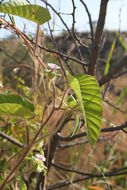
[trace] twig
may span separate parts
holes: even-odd
[[[67,89],[65,90],[60,103],[58,107],[54,108],[57,110],[59,110],[61,107],[68,92],[70,88],[71,87],[67,87]]]
[[[74,0],[72,0],[72,4],[73,8],[72,17],[73,21],[72,22],[72,32],[75,40],[83,47],[85,47],[85,46],[78,37],[75,31],[75,25],[76,21],[75,16],[76,8]],[[84,73],[86,73],[86,71],[85,67],[83,67]],[[83,61],[83,58],[80,52],[81,61],[82,59]]]
[[[119,77],[125,75],[123,74],[127,74],[127,71],[124,71],[114,76],[113,79],[115,79]]]
[[[88,69],[88,73],[92,75],[94,75],[95,66],[97,61],[99,51],[100,47],[98,46],[100,46],[101,38],[103,31],[105,21],[107,6],[109,0],[101,0],[101,4],[100,9],[99,17],[97,25],[97,27],[95,35],[95,40],[93,41],[91,53],[90,62]]]
[[[28,146],[29,143],[29,128],[28,124],[27,119],[25,120],[26,124],[26,140]]]
[[[88,66],[88,64],[86,64],[82,61],[71,56],[69,56],[65,54],[55,50],[48,49],[48,48],[43,46],[39,44],[38,45],[39,48],[44,50],[50,53],[56,54],[61,56],[63,58],[67,60],[71,60],[76,62],[83,66]],[[36,42],[34,41],[24,34],[27,39],[33,44]]]
[[[86,4],[83,0],[80,0],[80,1],[83,5],[85,9],[88,16],[90,28],[91,36],[91,41],[93,44],[94,37],[94,33],[93,28],[92,21],[90,13]]]
[[[72,17],[73,20],[72,25],[72,32],[75,33],[75,22],[76,24],[75,16],[75,12],[76,8],[74,0],[72,0],[72,4],[73,8]]]
[[[57,151],[66,149],[67,148],[73,147],[76,146],[83,144],[85,144],[89,143],[89,140],[85,140],[87,139],[83,140],[85,139],[81,140],[80,140],[76,142],[74,142],[67,144],[59,144],[57,147]],[[101,137],[98,139],[98,143],[100,141],[106,141],[111,139],[111,137]]]
[[[104,100],[104,102],[105,102],[110,106],[115,109],[125,114],[127,113],[127,111],[122,110],[118,107],[114,105],[110,102],[108,100]]]
[[[53,79],[52,83],[53,89],[53,109],[57,108],[56,107],[56,92],[55,81]]]
[[[19,142],[13,138],[0,131],[0,137],[1,137],[7,140],[13,144],[19,147],[23,148],[25,146],[20,142]]]
[[[67,25],[59,13],[55,10],[51,4],[44,0],[40,0],[43,2],[52,9],[55,14],[56,12],[56,14],[60,19],[63,24],[72,38],[76,48],[77,48],[78,53],[81,61],[83,61],[83,60],[80,49],[79,48],[74,38],[74,37],[71,32]]]
[[[106,86],[106,87],[102,96],[102,100],[104,101],[105,96],[109,86],[110,82],[110,80],[107,85]]]
[[[34,50],[34,54],[36,54],[36,51],[38,42],[39,36],[39,32],[40,26],[38,24],[37,27],[36,38]]]
[[[23,33],[17,28],[15,28],[17,27],[13,25],[9,23],[9,22],[2,18],[0,18],[0,20],[3,24],[7,24],[8,27],[12,29],[12,30],[16,32],[16,34],[22,38],[26,44],[27,46],[30,50],[30,52],[35,56],[33,57],[37,57],[36,58],[43,68],[44,70],[46,67],[42,61],[39,57],[39,56],[34,54],[34,49]]]
[[[49,142],[48,146],[47,146],[45,151],[46,161],[46,165],[48,172],[51,166],[52,160],[54,156],[56,150],[57,144],[58,144],[60,139],[59,138],[57,134],[57,132],[61,132],[64,127],[66,123],[66,120],[70,118],[70,114],[72,113],[65,113],[67,112],[63,113],[59,120],[57,122],[55,127],[55,131],[53,131],[49,140]],[[44,189],[45,181],[45,176],[43,176],[43,172],[42,172],[38,174],[40,175],[39,176],[37,182],[36,188],[37,190],[39,186],[40,187]]]
[[[70,182],[70,180],[63,180],[60,182],[51,186],[47,187],[46,190],[52,190],[59,189],[66,186],[70,185],[74,183],[79,183],[77,182],[85,181],[89,179],[98,178],[103,178],[103,176],[104,174],[104,176],[109,177],[117,176],[122,175],[126,175],[127,173],[127,168],[123,168],[108,172],[106,172],[102,174],[97,174],[89,173],[81,172],[77,170],[65,168],[65,167],[54,164],[56,165],[53,166],[58,167],[59,167],[59,169],[70,172],[79,173],[79,174],[84,176],[79,177],[76,179]]]
[[[112,78],[113,80],[114,75],[118,72],[120,71],[118,70],[122,70],[121,69],[127,62],[127,56],[125,56],[121,62],[114,68],[113,68],[111,72],[106,75],[101,79],[99,81],[99,85],[101,86],[107,82],[109,82]]]
[[[126,128],[127,128],[127,120],[125,123],[119,126],[106,128],[102,128],[101,131],[101,132],[105,133],[103,132],[113,132],[120,131]],[[80,133],[76,135],[75,135],[72,137],[68,136],[70,137],[64,137],[60,134],[59,133],[57,134],[62,141],[72,141],[72,140],[86,136],[87,136],[86,132],[82,132],[84,133]]]
[[[53,36],[51,28],[49,23],[48,21],[48,25],[50,32],[50,33],[54,47],[58,49],[56,50],[59,51],[59,49],[57,45]],[[66,74],[62,63],[60,55],[58,53],[58,59],[63,73],[63,77],[64,75],[66,78]]]

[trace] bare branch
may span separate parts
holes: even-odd
[[[112,78],[113,80],[115,73],[116,75],[118,71],[119,73],[119,71],[127,62],[127,56],[125,56],[121,62],[115,67],[113,68],[111,72],[106,75],[101,79],[100,78],[99,85],[101,86],[107,82],[109,82]]]
[[[93,44],[94,37],[94,33],[93,28],[92,21],[90,13],[86,4],[83,0],[80,0],[80,1],[83,5],[85,9],[88,16],[90,28],[91,36],[91,40]]]
[[[97,25],[97,27],[95,35],[95,40],[93,41],[91,53],[90,62],[88,69],[88,73],[92,75],[94,75],[95,66],[97,61],[99,51],[100,47],[101,37],[102,35],[105,22],[106,12],[107,8],[108,0],[101,0],[101,4],[100,9],[99,17]]]
[[[125,123],[119,126],[106,128],[102,128],[101,131],[101,132],[105,133],[106,132],[114,132],[123,130],[123,129],[127,128],[127,120]],[[72,137],[68,136],[70,137],[64,137],[60,135],[62,134],[57,133],[59,134],[57,134],[62,141],[72,141],[72,140],[86,136],[87,136],[86,132],[82,132],[84,133],[80,133],[76,135],[75,135]]]
[[[79,173],[79,174],[84,176],[79,177],[76,179],[70,182],[70,180],[66,179],[67,180],[63,180],[60,182],[51,186],[47,187],[46,190],[52,190],[59,189],[66,186],[76,183],[83,181],[84,181],[95,178],[103,178],[104,176],[109,177],[117,176],[122,175],[126,175],[127,173],[127,167],[119,169],[116,169],[116,170],[99,174],[87,173],[83,172],[73,169],[66,168],[57,164],[53,164],[53,166],[65,171],[70,172]]]
[[[15,145],[22,148],[25,146],[20,142],[19,142],[15,139],[11,137],[0,131],[0,137],[4,138],[5,139]]]
[[[46,6],[48,6],[52,9],[55,14],[56,12],[56,14],[60,19],[63,24],[72,38],[76,48],[77,48],[78,53],[81,61],[83,61],[83,58],[80,50],[77,44],[73,35],[72,34],[72,33],[65,22],[61,16],[54,8],[51,4],[44,0],[40,0],[46,4]]]

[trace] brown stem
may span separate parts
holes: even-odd
[[[23,148],[25,146],[20,142],[19,142],[13,138],[0,131],[0,137],[1,137],[7,140],[13,144],[19,147]]]
[[[92,75],[94,75],[95,66],[97,61],[99,51],[100,47],[101,37],[102,35],[105,22],[106,15],[107,5],[109,0],[101,0],[101,4],[100,9],[99,17],[97,25],[97,27],[95,35],[95,40],[94,40],[92,45],[91,56],[90,63],[88,69],[88,73]]]
[[[127,128],[127,120],[125,123],[119,126],[106,128],[103,128],[102,127],[101,132],[114,132],[122,130],[126,128]],[[69,137],[64,137],[59,134],[59,138],[63,141],[72,141],[72,140],[86,136],[87,136],[86,132],[82,132],[82,133],[77,134],[72,137],[68,136]]]
[[[45,153],[46,151],[46,159],[47,157],[46,162],[47,169],[49,172],[50,166],[51,168],[53,158],[56,151],[57,146],[60,139],[58,135],[57,136],[58,131],[60,133],[64,127],[66,123],[66,121],[70,118],[72,114],[70,110],[69,112],[64,112],[63,114],[58,121],[55,128],[56,129],[52,135],[50,139],[49,145],[47,147]],[[42,172],[41,172],[38,177],[37,185],[36,186],[36,190],[37,190],[40,185],[41,185],[42,190],[44,188],[45,176],[44,177]]]

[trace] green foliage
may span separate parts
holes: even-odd
[[[25,183],[22,179],[21,180],[19,176],[18,181],[18,185],[20,189],[21,190],[27,190],[27,187]]]
[[[114,40],[111,46],[108,57],[106,64],[105,70],[104,74],[106,75],[108,72],[110,67],[110,63],[112,56],[113,53],[115,48],[116,42],[116,40]]]
[[[94,77],[86,74],[81,74],[76,77],[73,77],[67,70],[66,74],[71,87],[75,93],[81,106],[83,113],[85,121],[87,128],[87,134],[91,145],[94,145],[97,140],[98,137],[101,129],[102,113],[102,102],[99,85]]]
[[[120,95],[117,100],[116,104],[118,107],[127,96],[127,87],[126,87],[121,91]]]
[[[117,38],[118,36],[119,41],[124,49],[127,51],[127,46],[122,37],[117,31],[116,34]]]
[[[0,114],[2,115],[6,115],[10,116],[10,115],[22,117],[29,117],[34,114],[34,105],[27,99],[15,94],[0,94]]]
[[[81,122],[79,116],[75,114],[75,125],[74,130],[71,136],[72,137],[77,133],[81,126]]]
[[[77,102],[75,98],[71,95],[70,95],[67,100],[68,106],[73,109],[74,108],[77,106]]]
[[[51,19],[50,14],[48,10],[40,6],[33,4],[32,5],[30,4],[25,3],[17,1],[11,1],[13,2],[4,3],[0,5],[0,12],[8,14],[11,14],[25,18],[37,23],[38,24],[43,24],[49,20]]]

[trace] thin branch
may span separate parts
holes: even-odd
[[[74,0],[72,0],[72,4],[73,8],[72,17],[73,22],[72,23],[72,32],[75,40],[83,47],[85,47],[85,46],[78,37],[75,31],[75,25],[76,21],[75,16],[76,12],[76,8]],[[84,73],[86,73],[86,71],[85,67],[83,67]],[[81,61],[82,59],[83,61],[83,58],[80,52]],[[79,50],[80,50],[80,49],[79,48]]]
[[[127,111],[122,110],[118,107],[114,105],[110,102],[108,101],[110,100],[104,100],[104,102],[105,102],[110,106],[115,109],[125,114],[127,113]]]
[[[34,54],[36,54],[37,45],[38,43],[39,35],[40,25],[37,25],[36,38],[34,50]]]
[[[106,87],[102,96],[102,100],[104,101],[105,96],[107,92],[110,82],[110,80],[107,85],[106,86]]]
[[[9,22],[2,18],[0,18],[0,22],[1,20],[2,24],[6,24],[7,26],[8,27],[12,29],[14,31],[15,31],[18,36],[22,38],[27,46],[30,50],[30,51],[38,61],[41,65],[43,68],[44,70],[46,67],[42,61],[39,56],[34,54],[34,49],[31,44],[27,39],[25,35],[15,26],[9,23]]]
[[[26,126],[26,138],[27,146],[29,143],[29,136],[30,138],[29,133],[29,128],[27,119],[25,120]]]
[[[97,61],[99,51],[100,47],[101,37],[102,35],[105,22],[106,15],[107,5],[109,0],[101,0],[101,4],[100,9],[99,17],[97,25],[97,27],[95,35],[95,40],[94,40],[92,45],[91,56],[90,63],[88,69],[88,73],[92,75],[94,75],[95,66]]]
[[[72,17],[73,20],[72,25],[72,32],[75,33],[75,22],[76,24],[75,16],[75,12],[76,8],[74,0],[72,0],[72,4],[73,8]]]
[[[71,60],[76,62],[83,66],[88,66],[88,64],[86,64],[82,61],[71,56],[69,56],[65,54],[55,50],[48,49],[48,48],[43,46],[39,44],[38,45],[39,48],[44,50],[50,53],[56,54],[62,56],[60,57],[65,59],[63,60]],[[33,44],[35,44],[35,41],[34,41],[24,34],[27,39]]]
[[[4,138],[5,139],[15,145],[22,148],[25,146],[20,142],[19,142],[15,139],[11,137],[0,131],[0,137]]]
[[[79,182],[84,181],[95,178],[103,178],[103,174],[106,177],[111,177],[115,176],[126,175],[127,173],[127,168],[116,169],[116,170],[99,174],[87,173],[79,171],[74,169],[70,169],[59,165],[57,164],[53,164],[53,166],[65,171],[70,172],[78,173],[79,174],[84,176],[79,177],[76,179],[72,181],[68,180],[69,179],[63,180],[60,182],[51,186],[47,187],[46,190],[52,190],[59,189],[63,187],[68,186],[74,183],[78,183]]]
[[[92,22],[91,16],[88,8],[86,4],[83,0],[80,0],[80,1],[83,5],[85,9],[88,16],[90,28],[91,36],[91,42],[93,43],[94,38],[94,34]]]
[[[56,12],[56,14],[60,19],[63,24],[72,38],[76,48],[77,48],[78,53],[81,61],[83,61],[82,55],[80,50],[74,38],[74,37],[71,32],[67,25],[61,16],[54,8],[51,4],[44,0],[40,0],[46,4],[46,6],[49,6],[52,10],[55,14]]]
[[[59,110],[61,107],[68,92],[70,88],[71,87],[67,87],[67,89],[65,90],[60,103],[58,107],[54,108],[57,110]]]
[[[125,123],[119,126],[106,128],[102,128],[101,131],[101,132],[105,133],[103,132],[112,132],[121,131],[126,128],[127,128],[127,120]],[[68,136],[70,137],[64,137],[60,134],[59,133],[57,134],[62,141],[72,141],[72,140],[86,136],[87,136],[86,132],[82,132],[84,133],[80,133],[76,135],[75,135],[72,137]]]
[[[50,32],[50,33],[54,47],[58,50],[56,51],[59,51],[59,49],[55,40],[53,36],[53,34],[49,23],[48,21],[48,25]],[[60,55],[58,53],[58,59],[62,70],[63,76],[64,77],[65,76],[66,78],[66,75],[62,62]],[[47,5],[46,6],[47,8]]]
[[[127,74],[127,71],[124,71],[114,76],[113,79],[115,79],[119,77],[125,75],[123,74]]]
[[[60,151],[65,149],[68,148],[76,146],[83,144],[85,144],[89,143],[89,140],[83,139],[81,140],[67,144],[59,144],[57,147],[57,151],[59,151],[60,149]],[[101,137],[97,140],[100,142],[100,141],[104,141],[111,140],[112,137]]]
[[[101,79],[99,81],[99,85],[101,86],[105,84],[105,83],[111,81],[109,80],[113,79],[115,74],[120,71],[123,66],[126,65],[127,61],[127,54],[118,65],[112,69],[112,71],[106,75]]]
[[[56,92],[55,81],[53,79],[52,83],[53,89],[53,108],[55,111],[56,105]]]

